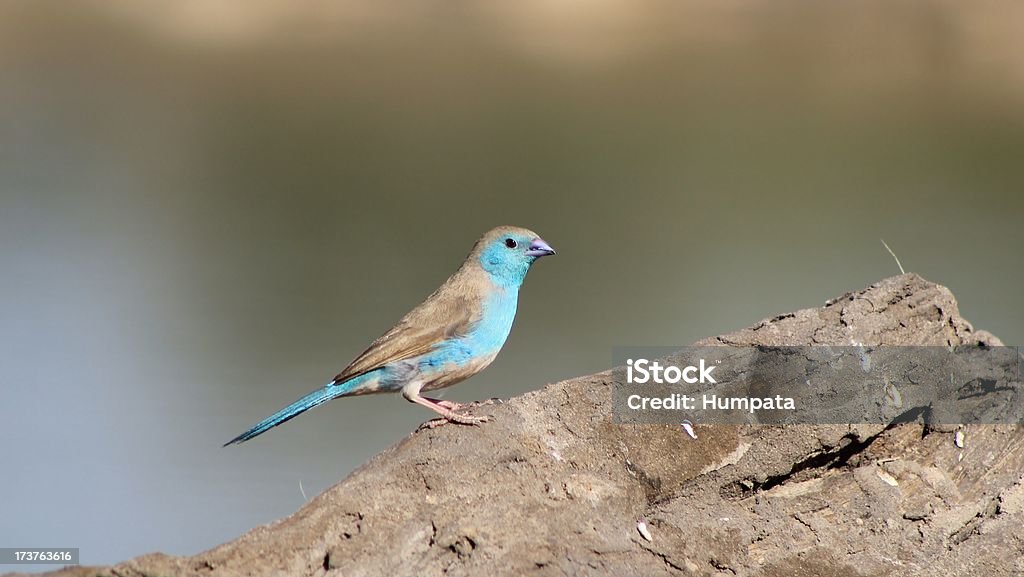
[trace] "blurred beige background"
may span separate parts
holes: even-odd
[[[84,563],[106,563],[150,551],[192,554],[287,514],[318,493],[431,416],[394,395],[336,401],[243,446],[221,449],[221,443],[325,381],[453,272],[479,233],[502,223],[530,226],[560,251],[531,272],[511,338],[493,368],[448,393],[458,400],[514,395],[566,377],[608,368],[614,345],[683,345],[856,289],[899,271],[878,240],[885,238],[907,268],[953,288],[965,316],[1013,345],[1024,342],[1024,311],[1020,304],[1024,201],[1024,5],[1009,1],[871,1],[841,4],[791,0],[438,2],[354,3],[84,1],[75,3],[14,0],[0,3],[0,443],[5,458],[0,473],[0,546],[76,546]]]

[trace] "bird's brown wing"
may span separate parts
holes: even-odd
[[[394,327],[377,339],[361,354],[333,379],[333,383],[341,383],[391,363],[419,356],[429,351],[442,341],[468,333],[479,318],[479,305],[465,295],[457,292],[453,286],[446,284],[400,320]]]

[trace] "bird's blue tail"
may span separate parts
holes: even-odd
[[[310,393],[266,418],[248,430],[223,445],[224,446],[243,443],[323,403],[351,392],[361,379],[357,378],[341,384],[331,384]]]

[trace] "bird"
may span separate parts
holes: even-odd
[[[540,258],[555,254],[555,250],[537,234],[525,228],[499,225],[479,238],[461,266],[441,286],[407,314],[325,385],[267,417],[223,446],[243,443],[313,408],[335,398],[399,391],[405,399],[435,411],[440,417],[425,424],[431,427],[448,423],[473,425],[488,421],[487,417],[457,412],[463,404],[426,397],[422,393],[454,385],[478,373],[492,363],[507,339],[517,311],[519,291],[532,265]]]

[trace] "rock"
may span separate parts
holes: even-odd
[[[612,371],[559,382],[483,410],[497,419],[480,427],[447,426],[415,433],[377,456],[288,518],[253,530],[234,541],[187,559],[151,554],[108,568],[72,568],[51,575],[113,575],[124,577],[155,575],[336,575],[340,576],[667,575],[1007,575],[1023,573],[1024,515],[1024,432],[1017,426],[972,425],[962,428],[970,441],[963,449],[950,442],[950,433],[931,432],[918,425],[695,426],[696,440],[679,426],[612,424],[610,411]],[[830,301],[823,307],[777,316],[735,333],[707,339],[695,344],[838,345],[922,345],[1001,344],[960,317],[954,297],[947,289],[907,273]],[[651,536],[649,541],[637,529],[640,519]]]

